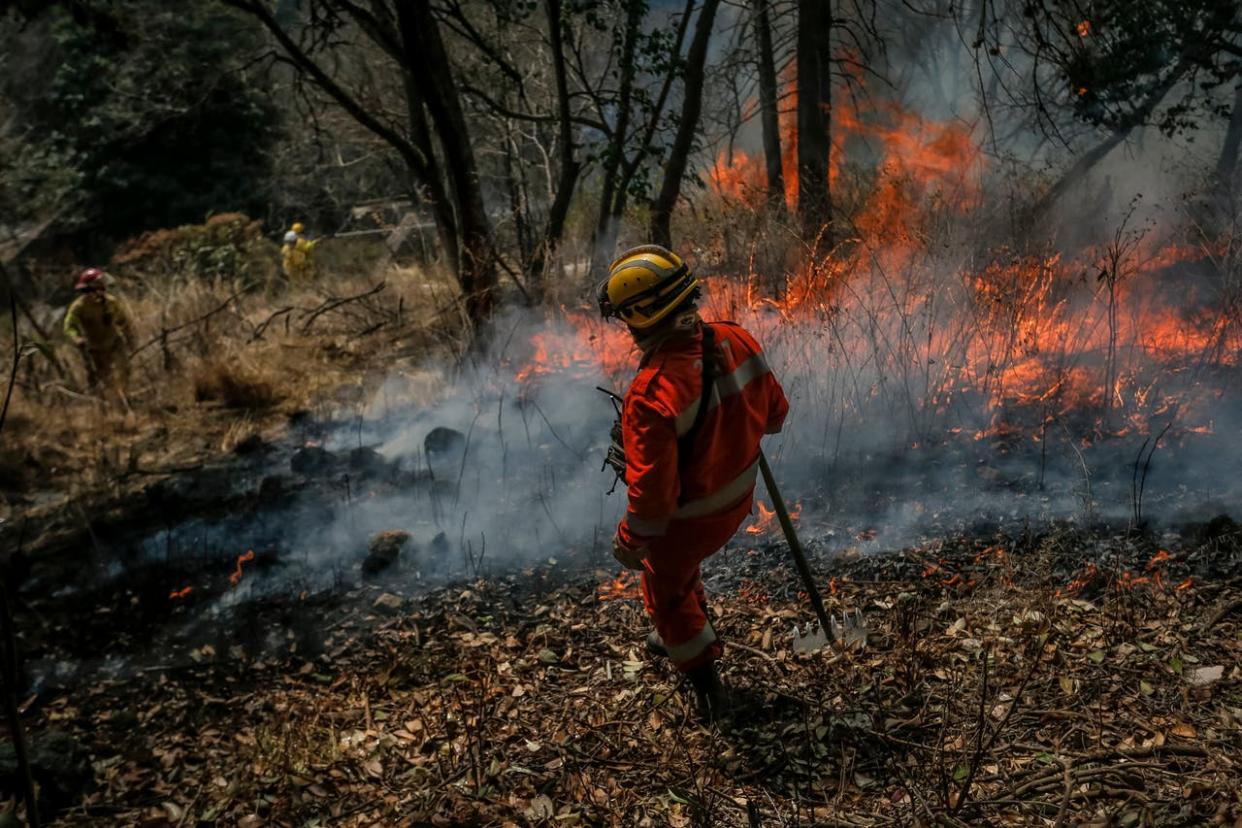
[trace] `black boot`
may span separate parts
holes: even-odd
[[[727,690],[720,679],[713,661],[685,673],[695,692],[700,718],[706,722],[718,722],[730,714],[730,702]]]
[[[657,631],[653,629],[647,635],[645,639],[646,648],[649,654],[660,657],[668,657],[668,651],[662,639]]]

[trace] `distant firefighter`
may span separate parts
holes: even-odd
[[[123,392],[129,373],[129,351],[133,342],[133,329],[130,317],[120,300],[107,292],[104,272],[97,268],[87,268],[80,273],[74,286],[78,296],[66,312],[63,328],[65,334],[82,353],[91,387],[103,386]]]
[[[281,250],[282,254],[282,265],[285,276],[291,281],[305,281],[310,279],[314,272],[313,252],[316,242],[306,238],[304,234],[304,225],[300,222],[295,222],[284,236],[284,242]]]

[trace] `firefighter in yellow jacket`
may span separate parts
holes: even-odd
[[[111,387],[122,392],[128,380],[129,366],[128,353],[133,341],[133,329],[130,316],[120,301],[107,293],[103,271],[97,268],[88,268],[79,274],[75,287],[78,297],[70,306],[65,316],[63,328],[66,335],[82,352],[91,386]]]
[[[304,235],[304,225],[298,221],[286,232],[281,250],[282,256],[282,265],[285,276],[291,281],[308,281],[315,270],[312,255],[316,242],[308,239]]]

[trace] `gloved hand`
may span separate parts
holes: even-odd
[[[632,547],[626,544],[618,533],[613,540],[613,557],[626,568],[633,570],[643,570],[643,562],[650,552],[646,546]]]

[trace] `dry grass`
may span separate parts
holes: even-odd
[[[83,364],[72,346],[57,334],[43,342],[26,322],[19,328],[25,347],[0,461],[0,514],[7,518],[18,508],[29,514],[33,504],[53,508],[64,494],[107,490],[119,495],[130,485],[145,485],[162,472],[195,464],[211,453],[230,450],[250,436],[278,437],[295,411],[330,417],[354,399],[375,389],[390,372],[416,366],[431,350],[461,347],[462,318],[452,280],[441,273],[381,262],[351,269],[322,269],[316,282],[290,286],[282,280],[260,286],[227,277],[155,280],[148,271],[134,278],[118,267],[115,291],[128,305],[137,329],[126,405],[89,391]],[[31,309],[43,330],[58,333],[64,308],[48,305]],[[3,352],[12,354],[11,337],[4,337]]]
[[[227,408],[255,412],[270,408],[279,401],[277,386],[278,378],[272,376],[244,356],[234,356],[205,361],[192,378],[195,400],[199,402],[217,401]]]

